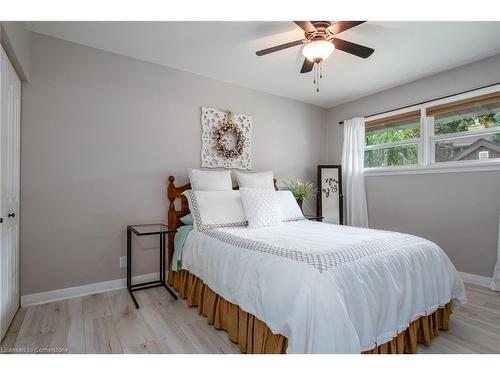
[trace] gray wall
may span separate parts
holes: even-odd
[[[0,22],[0,41],[20,79],[25,82],[29,77],[29,31],[27,30],[27,26],[25,22],[17,22],[12,21],[8,22]]]
[[[500,171],[482,172],[381,176],[365,176],[366,184],[370,227],[381,228],[411,233],[431,239],[442,247],[460,271],[491,277],[496,257],[498,219],[500,208]],[[334,107],[327,112],[328,134],[328,160],[332,163],[341,163],[342,127],[337,122],[350,118],[367,115],[491,84],[500,82],[500,54],[492,57],[366,97]]]
[[[125,226],[130,223],[165,221],[167,206],[165,192],[168,175],[180,176],[179,183],[187,182],[186,167],[200,167],[200,106],[210,106],[253,115],[253,170],[273,169],[278,179],[297,176],[315,181],[317,164],[326,161],[326,110],[310,105],[219,82],[199,76],[32,33],[30,47],[30,81],[23,86],[23,104],[21,176],[21,281],[22,295],[125,277],[125,271],[119,269],[119,256],[126,253]],[[141,241],[141,256],[136,258],[136,274],[155,272],[157,263],[157,242]]]

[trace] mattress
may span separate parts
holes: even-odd
[[[464,286],[460,276],[447,256],[435,243],[413,235],[387,231],[359,228],[301,220],[277,226],[255,229],[244,227],[218,228],[202,232],[194,230],[188,235],[182,251],[182,267],[201,279],[220,296],[266,323],[273,333],[285,336],[288,340],[288,353],[361,353],[389,341],[420,316],[427,315],[451,301],[466,302]]]

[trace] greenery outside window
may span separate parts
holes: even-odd
[[[364,154],[365,168],[398,166],[418,164],[419,157],[420,129],[420,111],[415,111],[410,113],[365,123],[365,150]]]
[[[383,118],[378,117],[367,118],[365,129],[364,163],[366,169],[382,170],[421,169],[428,167],[454,167],[465,166],[469,168],[480,165],[488,165],[484,168],[500,168],[500,95],[500,86],[479,90],[475,93],[460,94],[454,97],[459,99],[447,98],[411,107],[406,113],[394,112],[399,114]]]

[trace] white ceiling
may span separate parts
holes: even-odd
[[[300,47],[295,47],[262,57],[255,56],[255,51],[304,37],[303,32],[291,22],[30,22],[29,26],[32,31],[151,62],[195,73],[222,81],[314,104],[328,108],[341,103],[500,53],[500,22],[368,22],[343,33],[338,37],[374,48],[374,54],[366,60],[336,50],[324,65],[324,78],[321,82],[321,92],[316,94],[312,74],[299,74],[303,59]]]

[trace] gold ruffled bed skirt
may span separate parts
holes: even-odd
[[[176,289],[182,298],[187,299],[189,307],[197,307],[200,314],[207,317],[208,323],[219,329],[227,331],[231,341],[238,344],[242,353],[263,354],[281,354],[286,353],[287,339],[279,334],[273,334],[266,324],[251,314],[244,311],[237,305],[230,303],[210,289],[202,280],[185,270],[176,272],[169,270],[168,283]],[[421,342],[426,346],[430,345],[432,337],[439,335],[439,329],[448,329],[449,317],[452,311],[450,302],[444,307],[439,309],[430,315],[422,317],[412,322],[409,327],[391,341],[380,345],[364,354],[394,354],[417,353],[417,343]]]

